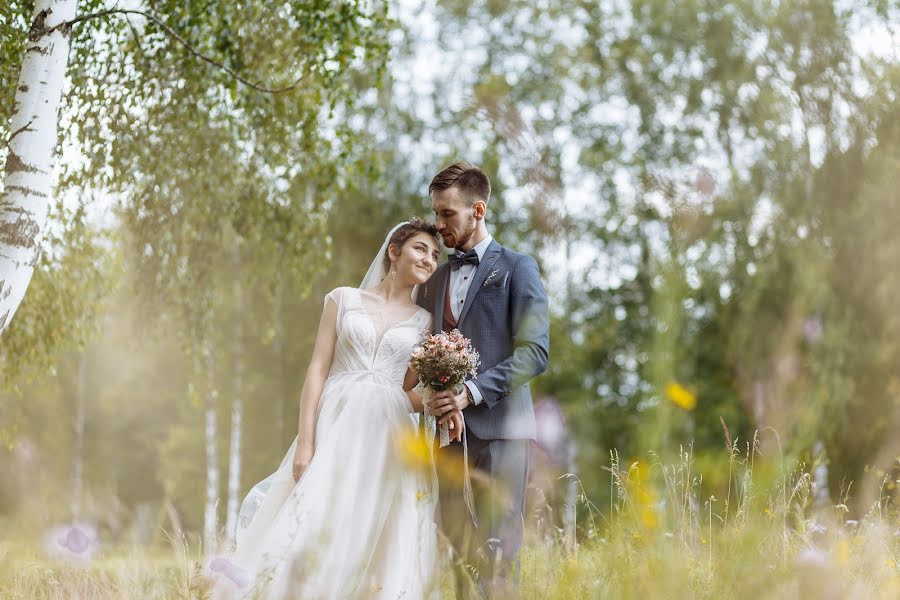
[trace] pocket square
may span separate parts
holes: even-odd
[[[490,273],[482,285],[483,288],[501,288],[505,285],[509,275],[509,271],[500,276],[499,269],[496,269]]]

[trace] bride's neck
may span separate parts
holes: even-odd
[[[381,296],[386,303],[409,303],[412,292],[412,287],[397,282],[393,282],[388,279],[386,279],[377,286],[371,290]]]

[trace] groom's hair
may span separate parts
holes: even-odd
[[[433,196],[434,192],[445,190],[455,186],[472,206],[476,201],[481,200],[487,203],[490,197],[491,189],[490,182],[486,174],[474,164],[464,161],[459,161],[448,166],[435,175],[429,187],[429,196]]]

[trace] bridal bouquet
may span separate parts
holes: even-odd
[[[422,388],[424,401],[427,406],[433,391],[453,389],[458,393],[462,391],[461,387],[467,376],[475,377],[480,360],[478,352],[473,348],[469,339],[462,335],[457,328],[452,331],[435,334],[426,334],[423,340],[414,349],[411,356],[410,366],[417,374]],[[443,447],[449,444],[449,427],[446,423],[440,430],[440,446]]]

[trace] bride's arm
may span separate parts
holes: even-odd
[[[423,412],[424,408],[422,398],[423,397],[412,389],[418,384],[418,377],[414,371],[409,367],[404,380],[403,388],[409,398],[409,402],[412,409],[411,412]]]
[[[422,396],[412,389],[418,384],[418,375],[409,367],[404,380],[403,389],[407,394],[411,408],[411,412],[415,412],[420,413],[424,412],[424,406]],[[433,332],[433,319],[432,317],[427,328],[428,333]]]
[[[315,446],[316,417],[321,394],[331,366],[336,342],[336,329],[337,307],[333,299],[326,302],[320,321],[312,355],[307,371],[300,398],[300,404],[298,430],[298,441],[294,469],[295,478],[299,478],[312,456]]]

